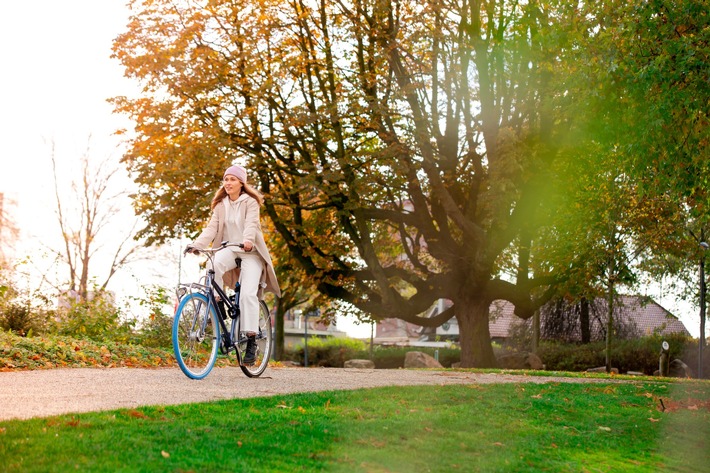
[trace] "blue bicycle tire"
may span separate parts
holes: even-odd
[[[185,375],[192,379],[202,379],[208,375],[214,366],[218,355],[220,336],[220,329],[217,318],[215,307],[211,306],[208,314],[208,298],[202,293],[191,293],[184,296],[180,301],[173,320],[172,335],[174,354],[179,366]]]

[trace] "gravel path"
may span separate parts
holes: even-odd
[[[606,380],[564,378],[422,370],[394,370],[315,368],[270,368],[259,378],[246,378],[240,368],[216,368],[202,381],[188,379],[178,368],[147,369],[129,368],[101,368],[57,369],[0,373],[0,420],[18,419],[153,405],[168,405],[237,398],[243,398],[313,391],[342,390],[387,386],[412,385],[477,384],[515,382],[610,382]]]

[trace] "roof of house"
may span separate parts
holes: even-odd
[[[490,309],[491,319],[489,322],[489,330],[491,338],[507,338],[513,323],[521,319],[514,314],[514,308],[513,304],[507,301],[497,300],[491,304]]]

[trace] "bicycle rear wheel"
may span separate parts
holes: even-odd
[[[257,377],[261,375],[267,367],[271,355],[272,345],[272,328],[271,317],[267,306],[264,301],[260,301],[260,307],[258,325],[258,332],[256,336],[257,349],[256,360],[253,364],[246,365],[240,364],[242,371],[249,377]],[[239,361],[243,360],[246,352],[247,341],[241,330],[241,318],[240,320],[238,351]]]
[[[218,353],[220,335],[216,312],[214,306],[208,311],[208,298],[202,293],[192,293],[184,296],[179,305],[174,318],[172,330],[172,338],[175,357],[181,369],[187,377],[194,379],[201,379],[208,375],[215,363]]]

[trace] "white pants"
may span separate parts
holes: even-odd
[[[216,254],[214,259],[215,283],[222,289],[224,285],[223,275],[236,267],[235,258],[241,258],[241,269],[239,282],[241,286],[239,303],[241,315],[241,330],[245,332],[258,332],[259,307],[258,292],[262,273],[264,269],[264,262],[257,252],[240,252],[229,250],[222,250]]]

